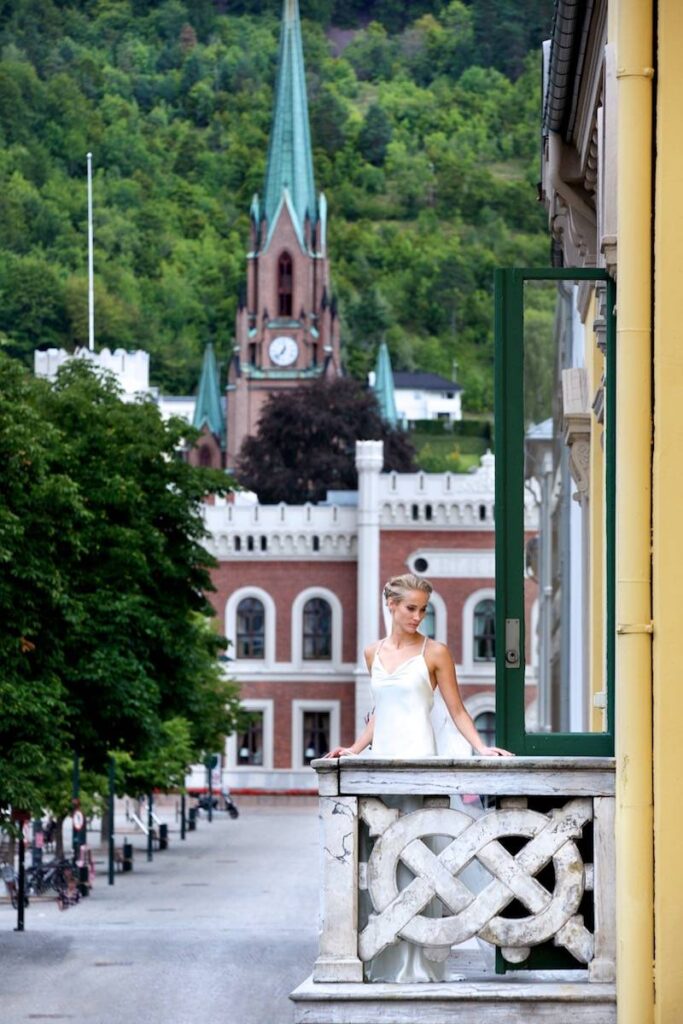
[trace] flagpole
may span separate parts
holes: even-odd
[[[93,231],[92,186],[92,153],[88,152],[87,157],[87,181],[88,203],[88,309],[89,319],[88,342],[90,351],[94,351],[95,346],[94,331],[94,282]]]

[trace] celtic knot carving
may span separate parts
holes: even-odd
[[[508,960],[524,960],[529,948],[551,939],[568,950],[582,964],[593,958],[593,938],[578,912],[585,889],[591,884],[591,865],[585,865],[575,841],[593,816],[592,799],[575,798],[545,814],[522,807],[502,807],[474,818],[459,810],[443,807],[427,807],[402,814],[371,797],[360,800],[360,813],[376,840],[365,871],[365,881],[374,910],[359,937],[359,956],[367,962],[400,937],[431,949],[450,947],[476,935],[500,947]],[[489,873],[480,891],[474,892],[458,876],[467,865],[476,861]],[[515,899],[529,911],[528,916],[507,919],[500,914]],[[552,861],[556,882],[551,892],[535,876]],[[436,896],[443,903],[445,916],[436,919],[421,913]],[[405,888],[399,889],[396,877],[400,861],[416,876]],[[524,837],[528,842],[513,856],[500,841],[505,837]],[[444,837],[441,851],[437,853],[434,837]]]

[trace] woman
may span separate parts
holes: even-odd
[[[484,744],[462,700],[456,677],[453,658],[445,645],[422,636],[418,631],[425,616],[433,586],[426,580],[410,573],[389,579],[383,592],[392,620],[390,633],[386,638],[367,647],[364,653],[371,679],[374,709],[363,732],[350,747],[335,747],[326,757],[357,755],[371,745],[373,758],[421,758],[437,755],[437,747],[431,717],[435,689],[439,690],[452,721],[477,754],[487,756],[511,756],[509,751]],[[443,980],[445,970],[443,961],[449,950],[430,952],[403,939],[386,949],[366,965],[366,977],[370,981],[426,982]],[[405,814],[422,806],[421,797],[384,797],[386,803],[400,808]],[[397,878],[399,888],[405,888],[414,876],[400,863]],[[441,906],[437,900],[422,911],[429,916],[440,916]],[[361,925],[370,909],[366,900],[361,900]],[[365,853],[369,855],[369,838],[364,837]]]
[[[389,580],[382,591],[393,622],[389,636],[367,647],[364,654],[371,677],[371,687],[375,707],[365,729],[350,747],[336,747],[326,757],[359,754],[372,743],[372,756],[380,758],[416,758],[437,755],[436,743],[430,717],[437,687],[455,725],[477,754],[485,756],[511,756],[510,752],[498,747],[489,747],[482,740],[462,701],[456,677],[453,658],[445,645],[422,636],[418,631],[424,618],[433,588],[427,579],[406,573]]]

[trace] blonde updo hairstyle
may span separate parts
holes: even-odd
[[[384,600],[388,603],[392,599],[399,602],[405,599],[409,592],[420,591],[430,596],[433,590],[431,583],[426,579],[410,573],[395,576],[389,579],[384,586],[383,591]]]

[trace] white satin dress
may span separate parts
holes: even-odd
[[[390,673],[381,662],[381,651],[384,641],[379,644],[372,664],[371,681],[375,720],[371,756],[379,758],[422,758],[436,755],[437,749],[431,718],[434,696],[425,656],[426,638],[419,654],[402,662]],[[443,981],[446,974],[442,955],[438,961],[429,958],[424,949],[406,940],[400,940],[372,959],[366,966],[366,980],[408,983]],[[421,808],[423,800],[418,796],[385,796],[384,802],[406,813]],[[414,876],[403,864],[399,864],[397,878],[399,888],[405,888]],[[442,908],[439,900],[434,900],[421,912],[427,916],[441,917]]]

